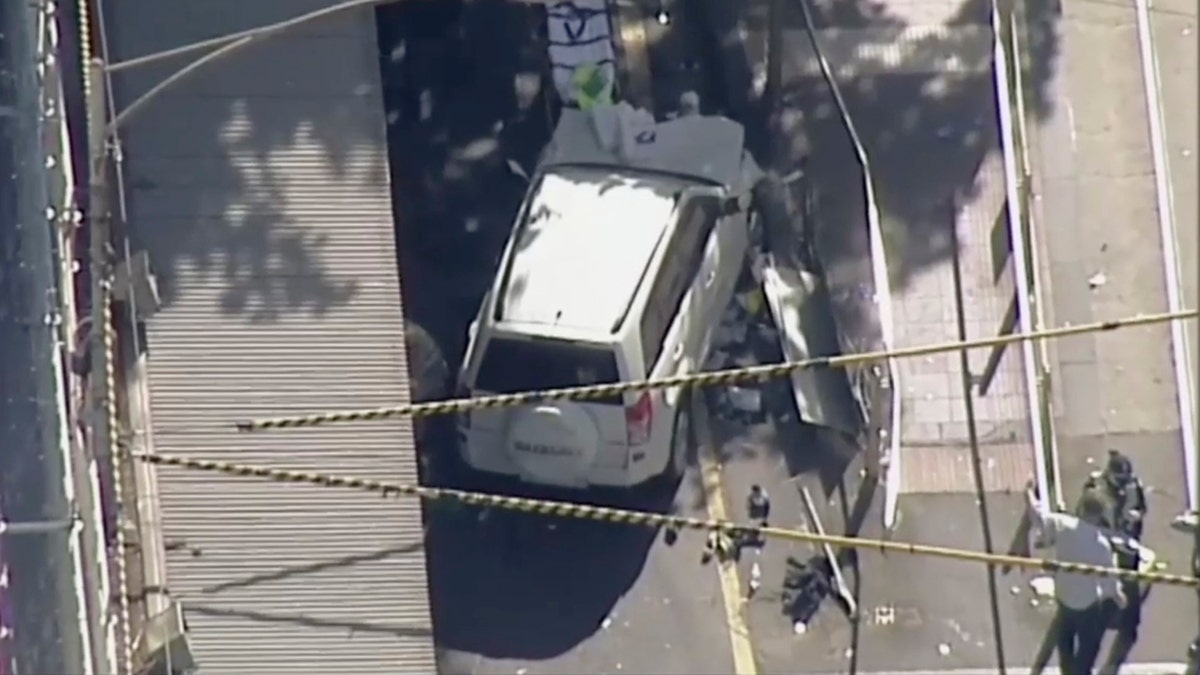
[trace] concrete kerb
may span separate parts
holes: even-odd
[[[1165,124],[1159,80],[1159,70],[1150,22],[1150,0],[1135,0],[1135,14],[1150,137],[1155,183],[1156,206],[1164,263],[1165,284],[1168,310],[1183,306],[1182,284],[1170,170],[1170,165],[1166,157]],[[1180,322],[1170,326],[1173,372],[1177,393],[1184,457],[1188,509],[1194,512],[1197,508],[1197,493],[1198,487],[1195,426],[1195,380],[1187,344],[1187,323]]]
[[[1030,298],[1035,326],[1040,329],[1046,326],[1042,264],[1040,257],[1040,239],[1035,211],[1032,168],[1030,164],[1024,78],[1025,63],[1021,49],[1020,6],[1016,9],[1007,16],[1009,40],[1003,42],[1012,65],[1011,76],[1016,143],[1020,172],[1019,178],[1025,241],[1028,251],[1032,294]],[[1036,343],[1038,365],[1038,392],[1044,446],[1048,451],[1050,459],[1050,484],[1058,508],[1065,508],[1061,483],[1062,472],[1060,467],[1054,418],[1051,363],[1047,341]]]
[[[990,14],[994,43],[993,70],[1000,125],[1001,145],[1004,168],[1008,223],[1012,247],[1012,261],[1017,290],[1018,324],[1019,332],[1033,332],[1033,302],[1036,291],[1033,287],[1028,257],[1030,249],[1027,243],[1018,171],[1017,145],[1013,115],[1012,86],[1009,80],[1009,50],[1005,49],[1004,28],[997,5],[993,1]],[[1035,476],[1040,499],[1046,507],[1057,505],[1059,499],[1051,484],[1050,458],[1047,453],[1045,433],[1042,424],[1043,418],[1041,388],[1033,342],[1025,342],[1021,344],[1022,366],[1026,382],[1028,415],[1031,426],[1035,465]]]
[[[1045,327],[1053,323],[1047,319],[1049,288],[1046,263],[1039,252],[1047,245],[1039,224],[1041,208],[1031,156],[1030,142],[1036,136],[1027,123],[1024,74],[1027,55],[1022,51],[1023,37],[1028,35],[1028,20],[1023,2],[1014,2],[1010,10],[1000,15],[1007,20],[1009,30],[1005,32],[1009,39],[1001,42],[1009,53],[1013,109],[1017,142],[1015,148],[1019,162],[1020,174],[1022,216],[1032,283],[1031,306],[1036,325]],[[1065,509],[1055,418],[1054,361],[1047,341],[1039,341],[1036,346],[1038,363],[1038,391],[1044,441],[1050,460],[1049,484],[1058,508]]]

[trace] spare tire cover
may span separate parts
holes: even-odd
[[[570,402],[556,402],[519,408],[511,417],[506,440],[506,450],[525,478],[556,485],[581,485],[587,483],[587,472],[598,452],[600,440],[599,431],[590,415],[578,404]]]

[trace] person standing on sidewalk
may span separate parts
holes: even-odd
[[[1055,593],[1058,604],[1058,612],[1055,620],[1060,667],[1065,675],[1091,675],[1109,619],[1105,601],[1110,599],[1123,608],[1126,603],[1119,580],[1112,577],[1089,575],[1061,571],[1055,573]],[[1026,491],[1031,522],[1043,542],[1054,547],[1056,561],[1107,567],[1114,567],[1115,557],[1109,534],[1103,526],[1106,509],[1104,501],[1092,491],[1086,491],[1079,502],[1078,515],[1054,512],[1040,505],[1032,485]]]
[[[1085,484],[1085,491],[1095,489],[1111,500],[1112,514],[1109,521],[1110,525],[1124,536],[1137,540],[1141,539],[1147,510],[1146,489],[1136,474],[1131,460],[1118,450],[1110,449],[1105,468],[1090,475]]]

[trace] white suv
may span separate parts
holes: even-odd
[[[709,141],[713,157],[706,168],[685,160],[684,171],[671,170],[671,160],[645,152],[635,167],[626,157],[607,164],[584,152],[589,161],[576,163],[582,139],[569,137],[565,148],[563,124],[534,177],[492,286],[472,327],[459,380],[459,394],[474,396],[661,378],[695,372],[703,365],[717,321],[732,297],[750,242],[749,186],[758,169],[742,150],[741,126],[722,118],[695,118],[695,122],[709,121],[709,139],[694,136],[705,129],[689,122],[672,130],[691,138],[687,153]],[[687,391],[674,388],[577,401],[563,401],[471,411],[459,419],[460,452],[469,468],[513,476],[532,483],[557,487],[634,486],[658,477],[676,477],[687,467],[690,440]],[[661,124],[654,140],[667,147],[674,121]]]

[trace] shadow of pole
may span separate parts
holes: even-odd
[[[857,675],[858,669],[859,644],[863,612],[861,600],[862,576],[857,551],[853,549],[843,549],[838,556],[840,565],[848,567],[852,578],[851,592],[858,610],[850,616],[851,629],[850,644],[850,655],[847,672],[851,675]],[[878,477],[868,472],[868,476],[860,485],[853,508],[848,509],[847,504],[844,477],[839,483],[839,499],[846,528],[845,536],[854,537],[859,533],[864,522],[878,484]]]
[[[985,550],[989,555],[995,551],[991,529],[988,505],[982,470],[972,387],[972,380],[968,352],[964,350],[959,352],[961,383],[966,418],[973,477]],[[949,203],[948,224],[950,232],[957,338],[961,341],[967,340],[962,271],[956,220],[959,201],[953,195]],[[996,570],[995,565],[987,564],[987,572],[989,600],[996,655],[997,672],[1002,675],[1007,672],[1004,653],[1002,625],[999,610]]]
[[[1060,620],[1060,616],[1056,613],[1040,645],[1030,670],[1030,675],[1040,675],[1048,664],[1056,645],[1056,638],[1059,628]]]

